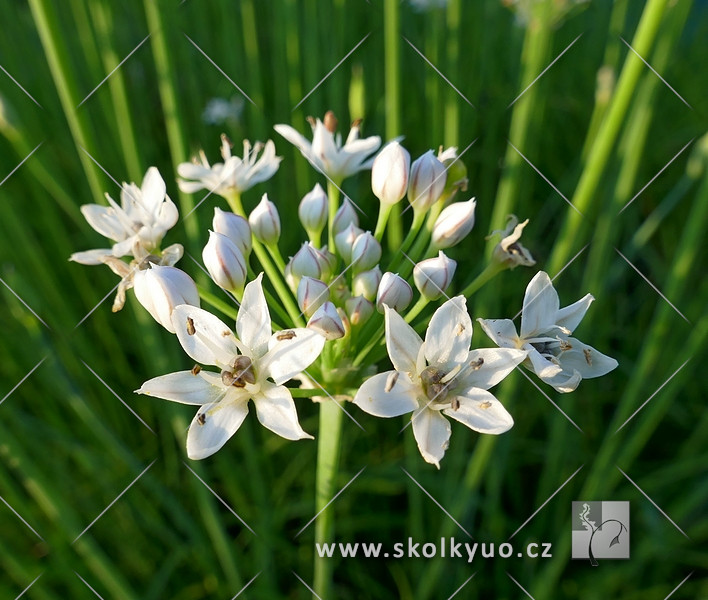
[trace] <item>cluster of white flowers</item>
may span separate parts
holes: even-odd
[[[187,434],[187,456],[200,460],[218,451],[242,424],[252,400],[260,423],[280,436],[293,440],[312,437],[301,428],[289,380],[310,388],[316,379],[328,395],[345,397],[370,415],[389,418],[411,412],[412,430],[424,460],[439,467],[452,435],[448,417],[480,433],[500,434],[512,427],[514,420],[489,390],[522,363],[559,392],[572,392],[582,379],[602,375],[617,367],[617,362],[571,336],[593,299],[590,294],[562,310],[548,275],[540,271],[528,285],[518,335],[512,320],[477,320],[498,348],[470,349],[474,326],[462,294],[449,298],[457,263],[444,252],[463,241],[475,227],[475,198],[455,202],[458,192],[467,190],[466,172],[454,148],[425,152],[415,161],[397,140],[380,147],[380,137],[360,138],[360,122],[354,122],[344,145],[336,129],[336,117],[329,111],[323,121],[312,119],[312,143],[287,124],[274,128],[298,148],[310,163],[329,180],[328,191],[318,184],[302,197],[297,214],[307,237],[285,262],[280,255],[281,220],[275,203],[265,194],[249,214],[243,211],[240,194],[275,175],[280,163],[273,142],[244,144],[243,157],[232,156],[230,141],[222,135],[222,163],[210,164],[203,152],[195,162],[178,165],[179,185],[184,192],[208,191],[226,199],[232,211],[216,208],[201,258],[214,283],[240,301],[234,333],[221,319],[200,307],[200,293],[191,277],[174,266],[183,253],[179,243],[160,250],[163,236],[177,222],[177,209],[166,195],[165,184],[155,167],[149,169],[141,187],[123,184],[120,207],[107,195],[109,206],[88,205],[81,208],[91,227],[115,243],[111,248],[75,253],[70,259],[85,264],[106,264],[122,278],[115,310],[122,306],[127,288],[134,287],[136,298],[160,324],[176,336],[187,355],[198,363],[190,370],[159,376],[144,383],[137,392],[199,407]],[[350,198],[338,199],[341,180],[371,167],[371,191],[379,202],[379,220],[374,232],[361,228],[358,212]],[[519,241],[525,224],[512,216],[506,229],[491,234],[499,237],[490,259],[495,272],[536,263]],[[382,241],[390,208],[407,196],[412,217],[410,232],[399,248],[387,248]],[[410,324],[431,303],[446,298],[429,319],[424,341]],[[385,347],[393,369],[376,374]],[[278,326],[271,322],[270,298],[277,302]],[[325,230],[328,243],[320,243]]]

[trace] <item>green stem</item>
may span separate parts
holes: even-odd
[[[411,323],[420,312],[426,307],[430,300],[421,295],[421,296],[416,303],[410,310],[406,315],[404,319],[407,323]]]
[[[499,273],[505,269],[505,266],[495,261],[491,261],[487,266],[479,275],[460,292],[460,294],[467,298],[471,297],[489,281]]]
[[[336,182],[328,181],[327,189],[329,205],[328,220],[328,250],[333,253],[335,252],[334,233],[334,219],[339,208],[340,189],[339,186],[341,182]]]
[[[385,102],[386,124],[385,130],[387,139],[394,139],[400,132],[400,43],[400,0],[384,0],[384,51],[385,73]],[[388,241],[391,248],[399,247],[402,239],[402,225],[399,205],[395,205],[390,210],[388,234]]]
[[[279,270],[283,273],[285,272],[285,262],[276,243],[266,245],[266,248]]]
[[[374,236],[376,240],[380,242],[383,236],[383,234],[392,211],[394,205],[389,205],[381,203],[379,207],[379,212],[376,226]]]

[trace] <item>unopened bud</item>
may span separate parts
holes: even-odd
[[[298,281],[303,277],[311,277],[317,279],[321,278],[321,270],[319,260],[316,249],[308,242],[305,242],[293,257],[291,263],[291,273]]]
[[[279,239],[281,231],[281,227],[279,215],[275,204],[269,201],[267,194],[264,194],[260,203],[254,209],[249,216],[249,223],[254,237],[259,241],[267,245],[273,245],[277,243]]]
[[[431,243],[437,249],[443,249],[451,247],[457,244],[471,232],[475,222],[475,211],[476,203],[473,198],[468,201],[453,203],[445,208],[438,217],[433,227]]]
[[[457,155],[457,147],[450,147],[444,150],[441,147],[438,154],[438,159],[443,165],[447,172],[445,188],[443,194],[448,198],[452,197],[457,190],[466,191],[468,187],[467,168]]]
[[[323,230],[327,222],[328,214],[328,201],[327,196],[323,189],[318,182],[313,189],[302,198],[298,210],[298,214],[301,222],[310,237],[318,237]]]
[[[305,276],[300,281],[297,290],[297,297],[298,305],[300,309],[307,318],[311,317],[317,309],[329,300],[330,293],[328,287],[323,281]]]
[[[410,180],[408,190],[408,199],[415,212],[427,212],[430,208],[441,196],[445,188],[446,180],[446,173],[444,165],[435,157],[431,149],[411,164]]]
[[[346,311],[352,326],[357,326],[367,321],[372,315],[374,311],[374,306],[372,302],[361,295],[349,298],[345,303]]]
[[[358,228],[359,222],[357,212],[348,198],[345,198],[342,204],[336,212],[333,222],[333,231],[335,235],[346,229],[351,224]]]
[[[442,295],[452,281],[456,268],[456,262],[447,257],[441,250],[437,257],[424,260],[415,265],[413,270],[414,282],[421,295],[428,300],[436,300]]]
[[[373,301],[376,297],[379,285],[381,281],[382,275],[381,271],[378,265],[370,270],[361,272],[354,276],[352,283],[352,294],[355,296],[362,296],[369,300]]]
[[[188,304],[199,307],[200,303],[199,295],[196,285],[189,275],[175,267],[154,265],[147,269],[136,271],[134,278],[134,288],[136,297],[140,303],[151,315],[155,320],[171,333],[176,332],[171,320],[171,314],[175,307],[182,304]]]
[[[342,337],[346,334],[345,326],[334,304],[330,302],[326,302],[316,310],[307,323],[307,327],[316,331],[322,335],[328,340],[334,340]]]
[[[351,262],[354,266],[355,271],[358,272],[370,269],[377,265],[381,257],[382,252],[381,245],[371,233],[368,231],[359,235],[355,240],[351,252]]]
[[[333,253],[329,251],[328,246],[324,245],[319,249],[315,249],[321,272],[321,279],[326,282],[330,280],[335,273],[335,270],[337,266],[337,258]]]
[[[386,145],[377,156],[372,164],[372,191],[383,205],[394,205],[402,199],[407,190],[410,166],[410,155],[396,140]]]
[[[239,249],[230,238],[215,232],[210,232],[209,240],[203,250],[202,257],[206,268],[214,282],[225,290],[240,294],[243,289],[247,275],[247,268],[245,259]]]
[[[335,236],[335,245],[338,253],[347,265],[351,263],[352,259],[352,251],[355,240],[364,232],[362,230],[352,224],[351,224],[341,232]]]
[[[223,211],[216,206],[212,225],[215,232],[226,236],[238,247],[244,257],[249,257],[252,247],[251,230],[247,219],[232,212]]]
[[[409,305],[413,297],[412,287],[406,281],[397,274],[387,272],[383,274],[378,290],[376,304],[377,309],[380,313],[384,311],[383,306],[386,305],[399,313]]]

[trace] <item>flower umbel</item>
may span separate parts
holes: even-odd
[[[146,381],[137,392],[185,404],[201,405],[190,426],[187,437],[187,453],[192,460],[205,458],[217,452],[238,429],[248,413],[248,401],[253,400],[259,421],[267,428],[286,439],[294,440],[311,437],[300,426],[291,393],[283,384],[303,371],[318,357],[324,346],[325,338],[313,330],[300,328],[272,333],[270,316],[259,276],[246,286],[236,322],[237,338],[229,327],[209,312],[189,305],[177,306],[172,313],[172,321],[179,340],[186,353],[198,363],[217,366],[220,372],[202,370],[198,365],[191,370],[168,374]]]
[[[524,365],[541,379],[559,392],[571,392],[576,389],[582,379],[602,376],[618,366],[617,361],[570,336],[583,318],[594,298],[590,293],[567,307],[560,309],[558,296],[548,275],[541,271],[534,277],[526,288],[521,319],[520,336],[510,319],[479,319],[480,324],[489,337],[498,345],[505,348],[521,348],[529,353]]]
[[[385,310],[386,345],[394,370],[379,374],[364,382],[354,398],[354,403],[370,414],[383,417],[394,417],[413,411],[412,424],[414,435],[423,458],[438,467],[448,446],[451,433],[450,423],[443,415],[450,417],[481,433],[500,434],[513,427],[513,419],[496,398],[487,390],[499,382],[526,357],[526,351],[517,349],[490,349],[470,350],[472,334],[472,322],[466,310],[466,300],[460,295],[443,304],[432,316],[424,341],[400,315],[386,305]]]

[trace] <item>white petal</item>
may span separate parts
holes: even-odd
[[[157,168],[151,166],[146,173],[141,186],[142,198],[142,207],[151,215],[157,215],[160,209],[161,204],[165,198],[166,192],[166,185]]]
[[[519,348],[519,341],[517,332],[513,321],[506,319],[481,319],[477,319],[483,330],[494,343],[503,348]]]
[[[586,294],[583,298],[572,304],[559,310],[556,316],[556,324],[569,330],[572,332],[578,325],[583,318],[590,305],[594,301],[594,297],[590,294]]]
[[[86,265],[96,265],[103,264],[103,258],[107,256],[112,256],[112,249],[95,249],[92,250],[74,253],[70,256],[69,260]]]
[[[287,140],[301,150],[301,152],[307,156],[311,154],[311,145],[309,141],[291,126],[283,124],[278,124],[273,127],[274,129]]]
[[[157,377],[147,381],[135,392],[142,394],[156,397],[184,404],[202,405],[216,402],[222,398],[226,392],[226,387],[214,385],[213,380],[209,381],[204,372],[194,375],[192,371],[181,371]]]
[[[522,338],[536,337],[536,334],[549,330],[554,326],[557,313],[559,309],[559,298],[548,275],[540,270],[527,286],[524,298],[520,332]]]
[[[573,347],[561,353],[558,358],[564,369],[577,370],[581,375],[585,379],[597,377],[604,375],[617,367],[619,363],[614,359],[605,355],[588,345],[581,342],[574,338],[568,338],[567,342]]]
[[[419,388],[412,383],[405,373],[400,373],[396,370],[375,375],[363,383],[355,395],[353,403],[369,414],[380,417],[393,417],[402,415],[416,410],[418,406],[417,396],[423,393]]]
[[[172,322],[179,340],[186,353],[198,363],[226,367],[239,352],[238,343],[232,331],[216,316],[200,308],[185,304],[175,307],[172,313]],[[189,330],[192,325],[194,329],[191,335]]]
[[[230,393],[230,397],[215,403],[203,406],[196,414],[190,425],[187,438],[187,452],[190,459],[199,460],[207,457],[218,451],[239,428],[248,413],[248,394],[235,394],[239,391],[234,388],[234,392]]]
[[[439,462],[443,457],[448,446],[451,433],[451,427],[449,421],[443,417],[440,412],[421,407],[412,417],[412,425],[415,438],[422,456],[427,462],[435,465],[440,468]]]
[[[262,272],[255,280],[246,285],[236,321],[236,327],[239,339],[253,351],[254,357],[259,357],[265,354],[272,331],[271,326],[271,321],[266,300],[262,288]]]
[[[165,197],[164,202],[162,202],[158,211],[155,226],[159,231],[160,239],[164,234],[165,232],[174,226],[177,222],[179,215],[177,207],[169,197]]]
[[[130,235],[116,215],[115,209],[111,207],[107,207],[95,204],[81,205],[81,211],[86,220],[92,228],[106,237],[114,241],[121,241]]]
[[[472,323],[466,308],[466,299],[462,296],[458,296],[446,302],[436,310],[430,321],[425,340],[425,356],[429,364],[452,368],[465,360],[469,352],[472,335]]]
[[[387,350],[391,361],[395,369],[400,372],[413,374],[417,373],[416,362],[421,347],[423,343],[420,337],[408,323],[394,310],[384,304],[385,316],[385,333]]]
[[[189,194],[194,193],[202,189],[205,189],[206,185],[199,181],[192,182],[178,179],[178,186],[181,191]]]
[[[211,169],[205,167],[200,165],[189,162],[179,164],[177,170],[179,176],[184,178],[198,180],[207,177],[212,173]]]
[[[260,371],[260,378],[265,379],[270,377],[277,385],[281,385],[306,369],[321,353],[325,343],[325,338],[314,330],[302,328],[297,328],[290,330],[277,332],[272,335],[268,343],[268,351],[258,363],[257,367]]]
[[[262,384],[260,393],[253,397],[259,421],[267,428],[283,438],[291,440],[304,439],[313,439],[311,435],[307,434],[301,427],[299,423],[295,405],[290,392],[283,386],[277,386],[266,382]]]
[[[510,429],[514,423],[512,417],[495,397],[487,391],[475,388],[469,388],[458,395],[459,407],[456,411],[451,408],[443,410],[444,414],[462,423],[468,427],[481,433],[494,434],[501,434]]]
[[[556,376],[562,372],[562,367],[546,358],[528,343],[525,347],[528,351],[527,361],[523,364],[538,376],[544,380]]]
[[[471,350],[460,376],[460,383],[466,387],[473,387],[486,390],[500,382],[519,364],[526,358],[527,354],[526,350],[500,348]]]
[[[574,391],[583,379],[579,371],[572,369],[566,369],[554,375],[550,376],[538,376],[545,383],[553,387],[557,391],[561,393],[569,393]]]

